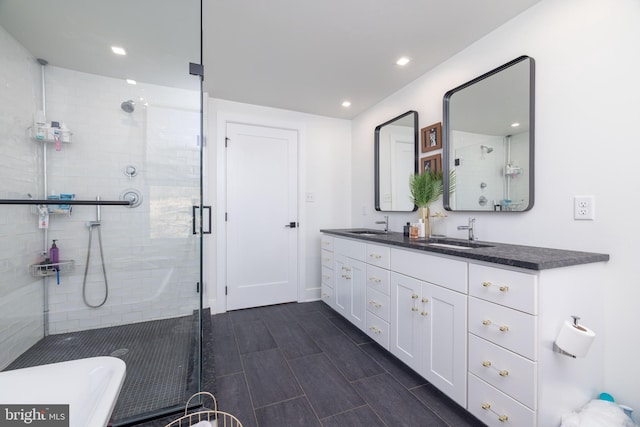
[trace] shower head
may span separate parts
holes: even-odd
[[[131,100],[127,100],[127,101],[122,102],[121,107],[122,110],[127,113],[131,113],[134,111],[135,107],[135,102]]]
[[[486,145],[481,145],[480,149],[487,153],[487,154],[492,152],[493,151],[493,147],[485,146]]]

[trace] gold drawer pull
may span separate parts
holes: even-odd
[[[416,294],[412,294],[411,298],[413,299],[417,299],[420,297]]]
[[[482,364],[482,366],[487,367],[487,368],[492,366],[492,362],[490,361],[483,361]]]
[[[482,407],[483,410],[489,410],[491,407],[492,406],[488,403],[483,403],[481,407]]]
[[[427,303],[429,302],[428,298],[422,298],[422,303]]]
[[[491,282],[485,281],[483,283],[482,281],[482,286],[486,288],[490,287],[492,284]]]
[[[372,300],[373,301],[369,301],[369,304],[375,306],[377,308],[383,307],[382,306],[381,304],[376,302]]]
[[[500,422],[504,422],[508,421],[508,416],[506,415],[502,415],[498,417],[498,419]]]
[[[373,254],[373,253],[368,256],[373,257],[376,259],[381,259],[382,257],[382,256],[378,254]]]
[[[502,286],[498,289],[502,292],[507,292],[509,291],[509,287],[507,286]]]
[[[411,311],[415,312],[419,311],[417,307],[413,307],[412,306]]]
[[[500,326],[499,329],[501,332],[507,332],[509,331],[509,327],[507,326]]]
[[[491,320],[490,320],[486,319],[488,320],[483,320],[482,323],[484,326],[488,326],[492,324]]]
[[[427,316],[428,314],[428,312],[424,311],[422,312],[421,313],[422,316]]]
[[[382,331],[374,326],[370,326],[368,329],[372,331],[373,333],[377,334],[381,334]]]
[[[499,375],[503,377],[505,377],[509,375],[509,372],[506,370],[501,370],[500,372],[499,370]]]
[[[351,270],[351,268],[349,267],[344,267],[345,271],[350,272]]]
[[[377,283],[380,283],[381,281],[381,279],[379,279],[373,276],[372,275],[369,279],[369,281]]]

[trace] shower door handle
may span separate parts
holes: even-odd
[[[202,206],[203,214],[203,222],[202,226],[203,230],[202,234],[212,234],[211,227],[211,206]],[[198,216],[197,214],[200,206],[194,206],[192,208],[192,234],[199,234],[197,225],[198,221],[197,220]],[[206,210],[206,215],[204,214]]]

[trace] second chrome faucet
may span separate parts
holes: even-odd
[[[476,239],[474,232],[475,218],[469,218],[468,223],[468,225],[464,226],[458,226],[457,229],[460,230],[468,230],[468,238],[471,242],[472,241]]]

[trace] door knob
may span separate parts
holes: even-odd
[[[287,228],[295,228],[299,225],[298,224],[297,222],[291,222],[288,224],[284,226]]]

